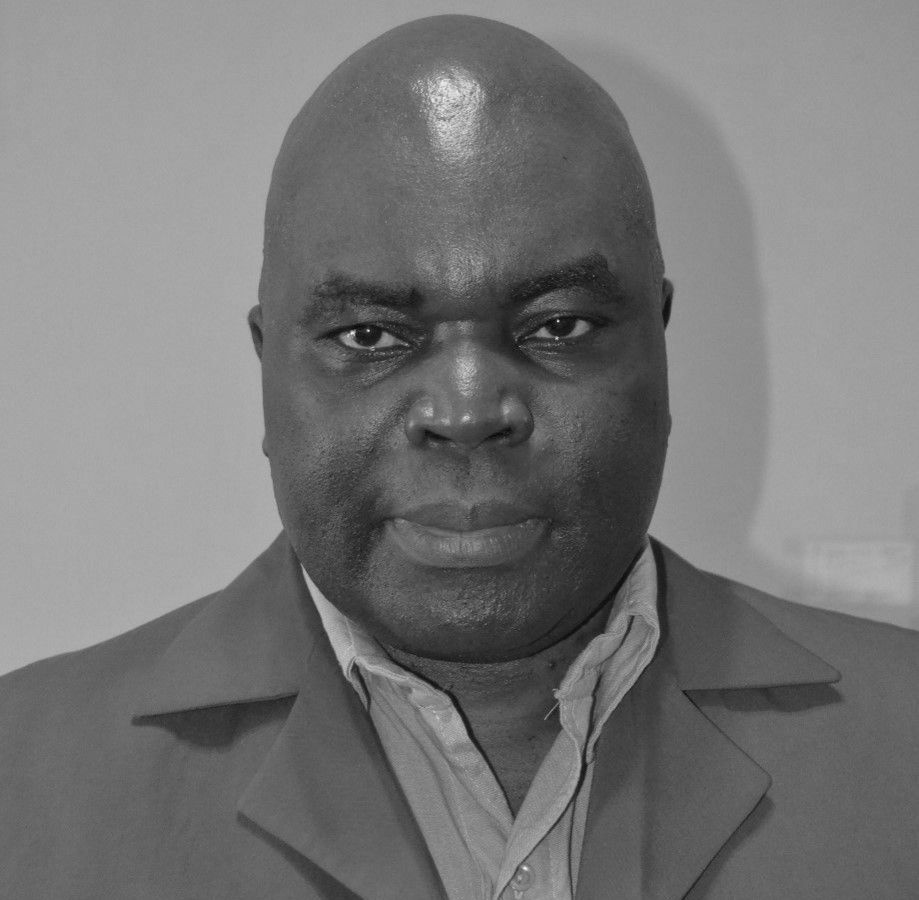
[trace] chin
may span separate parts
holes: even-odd
[[[419,656],[464,662],[494,662],[526,657],[561,639],[591,613],[608,593],[601,588],[569,578],[551,579],[543,567],[529,565],[500,572],[493,570],[441,570],[418,572],[403,564],[396,579],[379,581],[345,613],[358,620],[382,642]]]

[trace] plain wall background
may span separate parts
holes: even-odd
[[[917,300],[919,211],[919,6],[914,0],[722,2],[572,0],[568,2],[238,2],[1,0],[0,14],[3,324],[0,334],[0,670],[103,639],[227,583],[279,530],[261,439],[259,373],[244,321],[258,284],[263,204],[273,158],[289,120],[326,73],[351,51],[389,27],[422,15],[458,10],[497,18],[533,31],[585,68],[615,96],[629,119],[651,176],[665,258],[678,292],[669,334],[674,429],[665,485],[652,531],[694,562],[770,590],[908,624],[919,624],[915,589],[900,607],[864,592],[821,593],[806,576],[801,548],[816,538],[917,538],[919,313]]]

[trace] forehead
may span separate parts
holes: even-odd
[[[465,265],[479,268],[500,279],[505,267],[518,271],[547,264],[547,254],[566,260],[598,249],[614,261],[647,240],[644,175],[627,134],[601,133],[592,123],[505,106],[497,112],[487,104],[480,85],[457,69],[428,75],[414,84],[412,109],[397,116],[343,122],[308,153],[288,187],[281,240],[287,265],[314,270],[337,268],[383,277],[427,274],[437,280]]]

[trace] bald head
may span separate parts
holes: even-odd
[[[250,312],[250,327],[261,362],[267,455],[282,521],[299,557],[326,598],[389,646],[435,659],[485,661],[524,657],[559,640],[595,613],[639,552],[659,488],[669,426],[664,333],[671,293],[662,272],[646,175],[620,111],[595,82],[545,44],[517,29],[476,18],[450,16],[416,21],[387,33],[349,58],[324,82],[294,120],[279,155],[270,191],[259,305]]]
[[[348,165],[398,170],[405,179],[437,181],[440,191],[492,190],[495,173],[504,173],[509,192],[553,161],[570,169],[580,166],[582,177],[589,178],[598,164],[615,169],[614,195],[604,199],[618,208],[629,229],[648,237],[653,254],[659,258],[651,196],[645,172],[623,115],[608,94],[591,78],[547,44],[515,27],[477,17],[450,15],[421,19],[398,27],[373,40],[340,64],[310,97],[289,128],[276,161],[266,208],[265,258],[287,246],[291,235],[309,224],[303,218],[320,212],[311,198],[312,186]]]

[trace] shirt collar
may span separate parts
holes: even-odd
[[[603,633],[593,639],[571,665],[555,695],[560,699],[577,692],[577,683],[594,670],[599,670],[620,646],[633,617],[638,617],[656,637],[660,632],[657,608],[657,572],[650,541],[646,538],[641,552],[617,592]]]
[[[367,699],[365,690],[355,667],[359,659],[375,659],[383,654],[380,644],[365,631],[336,609],[315,584],[301,563],[301,569],[309,592],[340,668],[366,705]]]

